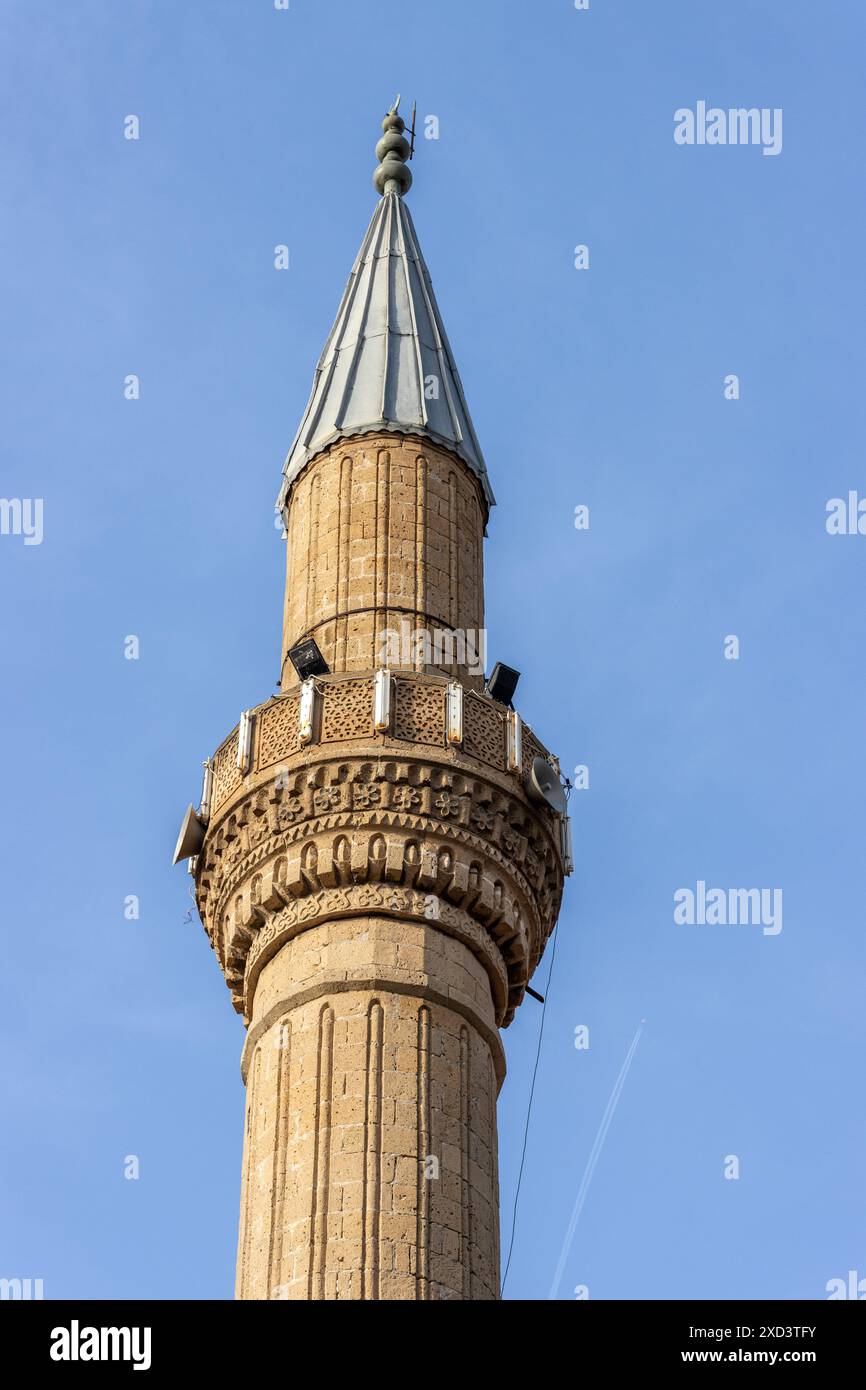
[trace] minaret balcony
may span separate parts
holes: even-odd
[[[239,1011],[249,1018],[258,974],[287,939],[323,919],[374,912],[423,921],[463,940],[487,970],[499,1027],[511,1021],[556,920],[563,884],[563,817],[528,795],[526,785],[534,759],[554,761],[532,731],[502,705],[441,675],[374,671],[350,676],[319,676],[248,711],[212,757],[209,821],[195,871],[198,907]]]

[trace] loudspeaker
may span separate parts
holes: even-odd
[[[543,802],[558,814],[564,814],[567,806],[566,797],[558,775],[550,762],[541,757],[536,757],[533,761],[530,772],[524,783],[529,798],[537,802]]]
[[[190,804],[184,817],[181,827],[172,863],[176,864],[183,860],[199,853],[205,837],[205,828],[191,804]]]

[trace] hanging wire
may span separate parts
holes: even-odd
[[[539,1067],[546,1012],[555,960],[559,927],[558,923],[553,935],[550,966],[545,994],[531,1085],[524,1130],[523,1144],[512,1215],[512,1227],[507,1259],[499,1296],[503,1296],[510,1266],[515,1241],[517,1212],[527,1149],[529,1127],[536,1082]]]

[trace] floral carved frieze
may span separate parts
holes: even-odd
[[[323,787],[258,789],[218,826],[210,829],[200,858],[197,879],[201,915],[221,912],[226,896],[266,858],[329,829],[379,827],[461,842],[490,864],[491,874],[500,868],[513,878],[520,894],[532,901],[557,898],[561,885],[558,856],[532,811],[492,788],[463,785],[449,788],[433,785],[411,786],[400,780],[350,780],[369,774],[369,765],[360,764],[345,781]],[[402,808],[411,804],[411,814]]]
[[[301,836],[297,828],[272,834],[243,854],[240,837],[250,827],[239,823],[233,836],[206,846],[199,875],[200,910],[239,1010],[249,1016],[251,1000],[244,983],[253,949],[273,915],[292,908],[292,932],[320,917],[315,899],[337,914],[385,911],[424,918],[446,929],[455,911],[460,922],[475,924],[462,937],[488,969],[501,1023],[508,1023],[554,923],[562,882],[554,873],[539,891],[526,879],[519,865],[477,834],[437,820],[371,811],[363,819],[357,814],[338,814],[310,822]],[[490,962],[497,959],[508,983],[500,1000]],[[321,900],[322,892],[345,895]]]

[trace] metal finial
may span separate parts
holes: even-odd
[[[396,194],[402,196],[408,192],[412,182],[412,175],[405,161],[412,156],[413,148],[403,134],[405,123],[398,113],[400,98],[399,93],[394,103],[382,122],[383,134],[376,146],[375,153],[380,162],[373,175],[373,183],[380,195]]]

